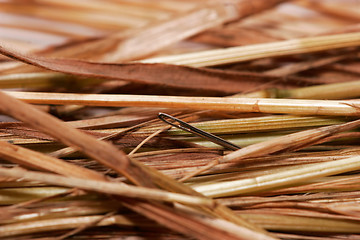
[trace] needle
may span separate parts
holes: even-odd
[[[168,124],[178,128],[182,130],[186,131],[201,137],[224,147],[232,150],[236,150],[240,149],[240,147],[234,144],[214,135],[210,133],[204,131],[189,124],[170,115],[163,113],[159,113],[158,117],[163,121]],[[168,119],[172,120],[174,122],[170,122]]]

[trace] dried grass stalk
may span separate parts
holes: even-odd
[[[360,44],[360,33],[348,33],[342,34],[302,38],[272,43],[256,44],[248,46],[233,47],[225,49],[219,49],[171,56],[161,57],[142,60],[143,63],[164,63],[182,65],[197,67],[202,67],[218,65],[239,62],[252,60],[261,58],[283,56],[295,54],[315,52],[341,48],[359,46]]]
[[[193,186],[196,190],[208,196],[215,197],[222,197],[261,191],[272,189],[278,187],[283,187],[289,185],[301,183],[305,181],[321,177],[352,171],[359,170],[360,168],[360,157],[355,157],[329,162],[298,166],[290,170],[282,171],[272,174],[260,176],[253,178],[234,181],[215,183],[211,183],[200,186]]]
[[[174,201],[190,205],[200,205],[213,207],[215,204],[211,199],[189,196],[181,194],[172,193],[155,189],[151,189],[127,185],[123,183],[113,183],[105,181],[84,179],[72,177],[65,177],[57,175],[24,170],[19,168],[11,168],[13,169],[0,168],[0,175],[11,177],[25,179],[23,180],[35,181],[67,187],[72,187],[109,194],[138,198],[174,202]]]
[[[204,97],[189,97],[167,96],[134,95],[96,94],[80,94],[58,93],[22,92],[11,92],[7,91],[6,93],[21,100],[35,104],[71,104],[93,106],[123,107],[127,106],[148,107],[181,108],[185,108],[197,110],[202,109],[228,111],[251,112],[274,113],[284,113],[298,115],[318,115],[341,116],[359,116],[360,112],[358,108],[359,104],[357,100],[346,100],[341,101],[329,100],[308,100],[286,99],[250,98],[226,98]]]

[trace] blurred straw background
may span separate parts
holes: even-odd
[[[101,0],[62,1],[56,0],[0,0],[0,208],[0,239],[172,239],[308,239],[321,240],[360,239],[360,148],[359,144],[360,110],[360,0],[300,0],[296,1],[274,0]],[[196,127],[225,139],[241,147],[234,152],[205,139],[166,124],[157,118],[160,112],[170,114]]]

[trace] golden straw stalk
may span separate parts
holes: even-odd
[[[6,93],[12,96],[29,103],[38,104],[54,104],[63,105],[70,104],[94,106],[121,107],[129,106],[144,107],[184,108],[193,109],[199,109],[246,112],[277,113],[284,113],[298,115],[315,115],[350,116],[356,116],[360,115],[359,106],[360,108],[360,102],[356,100],[337,101],[333,100],[308,100],[286,99],[250,98],[230,98],[208,97],[189,97],[167,96],[135,95],[105,94],[80,94],[58,93],[22,92],[11,92],[7,91]]]
[[[289,169],[275,173],[251,178],[232,181],[228,181],[216,183],[210,183],[205,185],[193,186],[194,189],[209,197],[219,197],[230,196],[247,193],[258,191],[262,191],[298,183],[317,178],[356,170],[360,170],[360,156],[353,157],[329,162],[297,166],[290,170]]]
[[[182,65],[197,67],[204,67],[246,61],[263,58],[315,52],[341,48],[359,46],[360,44],[360,35],[359,31],[354,33],[350,33],[325,36],[309,37],[282,41],[271,43],[255,44],[247,46],[232,47],[224,49],[211,50],[193,53],[189,53],[177,55],[152,58],[140,61],[144,63],[162,63]]]

